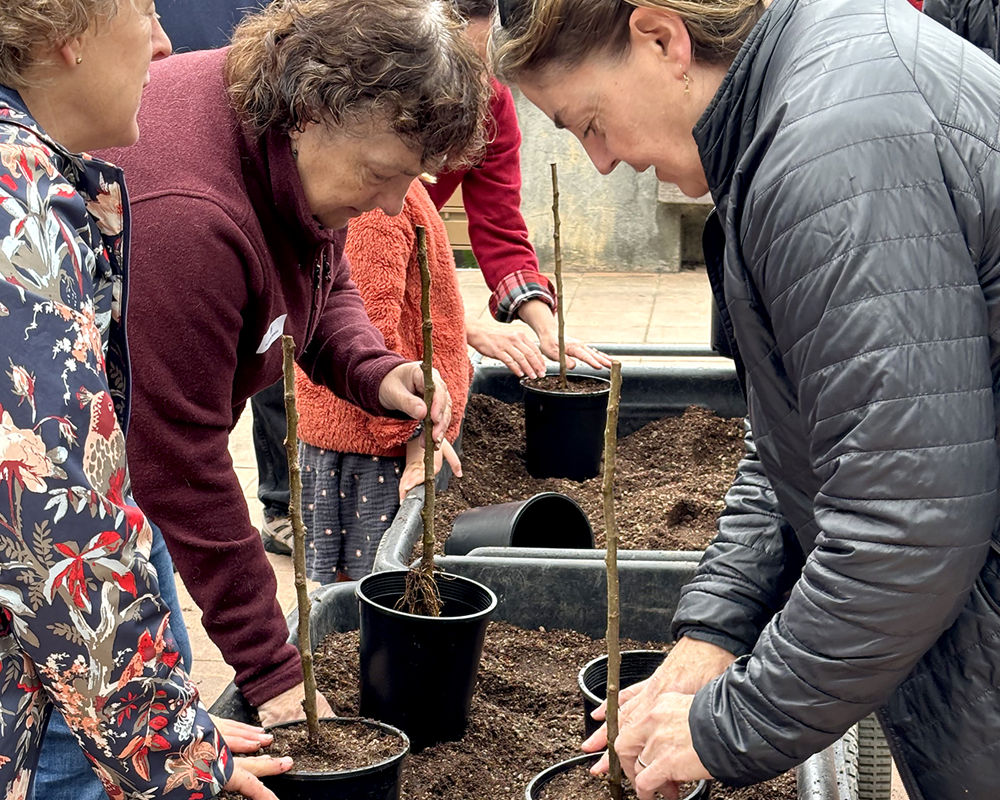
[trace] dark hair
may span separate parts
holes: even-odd
[[[483,141],[483,122],[489,95],[479,57],[462,32],[463,26],[447,0],[281,0],[246,18],[235,31],[226,63],[226,81],[231,101],[243,123],[255,132],[300,130],[308,123],[323,123],[337,127],[381,116],[387,119],[392,130],[419,150],[426,169],[437,169],[444,164],[466,163],[478,157]]]
[[[487,18],[491,17],[494,12],[497,8],[497,0],[451,0],[453,6],[459,14],[466,20]]]
[[[513,83],[523,74],[536,72],[553,65],[571,69],[593,55],[620,57],[628,51],[630,39],[629,20],[636,7],[653,8],[673,12],[683,20],[691,39],[693,59],[710,64],[729,64],[735,56],[764,11],[763,0],[499,0],[500,29],[494,31],[492,48],[494,70],[501,79]]]

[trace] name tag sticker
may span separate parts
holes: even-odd
[[[273,320],[263,338],[257,350],[257,354],[262,354],[268,350],[279,338],[282,335],[287,317],[287,314],[283,314]]]

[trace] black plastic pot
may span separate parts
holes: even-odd
[[[447,555],[465,555],[475,548],[491,546],[586,549],[594,547],[593,531],[586,514],[572,498],[556,492],[542,492],[522,501],[491,505],[470,509],[457,516],[444,549]]]
[[[585,766],[589,767],[599,759],[601,753],[577,756],[552,766],[537,774],[528,785],[525,792],[525,800],[539,800],[544,787],[555,778],[562,774],[580,766]],[[707,781],[700,781],[694,791],[685,796],[682,800],[706,800],[710,797],[711,783]]]
[[[405,590],[406,570],[370,574],[359,582],[356,591],[360,604],[360,661],[361,665],[360,714],[400,727],[408,734],[413,750],[417,751],[434,743],[459,739],[464,734],[476,681],[488,620],[498,602],[495,594],[483,584],[460,576],[439,574],[437,580],[442,602],[442,616],[435,619],[394,610]]]
[[[607,655],[602,655],[587,663],[579,672],[578,681],[583,700],[584,710],[584,738],[589,738],[602,724],[593,719],[591,714],[607,698]],[[656,650],[633,650],[621,652],[619,687],[623,689],[650,677],[665,658],[665,652]]]
[[[530,385],[530,381],[522,381],[525,391],[524,397],[527,471],[533,478],[564,478],[581,481],[593,478],[599,475],[607,415],[607,404],[610,382],[605,379],[571,375],[569,381],[599,380],[604,385],[601,390],[585,394],[567,393],[536,388]]]
[[[347,724],[361,724],[400,736],[405,746],[399,754],[376,764],[360,768],[333,772],[307,773],[290,772],[261,778],[262,782],[282,800],[398,800],[401,770],[405,758],[409,751],[410,743],[404,732],[392,726],[366,719],[348,718],[336,718],[329,721]],[[273,726],[279,728],[300,724],[300,721]]]

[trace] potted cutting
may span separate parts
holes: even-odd
[[[608,797],[619,800],[625,796],[621,765],[615,750],[615,743],[618,733],[619,688],[622,659],[619,637],[621,603],[617,556],[618,535],[614,506],[614,480],[621,387],[621,363],[613,360],[611,373],[604,438],[604,475],[602,488],[606,534],[607,621],[606,638],[608,651],[605,662],[606,685],[605,689],[609,766],[607,779],[603,786],[599,780],[590,776],[589,769],[601,755],[585,754],[554,765],[535,776],[524,792],[526,800],[559,800],[566,797]],[[686,800],[705,800],[709,795],[709,784],[703,781],[685,796]]]
[[[286,334],[282,339],[284,362],[284,382],[287,425],[286,449],[290,481],[290,515],[293,527],[293,559],[298,611],[298,645],[301,657],[305,694],[303,705],[306,721],[279,725],[269,728],[275,739],[268,749],[269,755],[293,757],[295,765],[291,772],[263,778],[263,782],[283,800],[345,800],[357,798],[365,800],[397,800],[402,763],[409,750],[409,741],[403,732],[389,725],[368,719],[334,717],[318,720],[310,624],[311,603],[307,591],[305,560],[305,531],[301,514],[301,480],[297,450],[297,413],[295,405],[294,369],[294,341]]]
[[[424,400],[428,411],[423,423],[425,457],[422,556],[414,568],[373,573],[360,581],[356,590],[360,605],[360,713],[398,726],[408,734],[414,752],[438,742],[460,739],[465,731],[489,618],[497,604],[497,597],[488,587],[468,578],[445,574],[435,569],[434,550],[435,477],[431,409],[434,394],[432,324],[430,309],[430,283],[424,227],[416,226],[416,239],[422,286]]]
[[[609,387],[608,381],[602,378],[567,375],[565,344],[564,303],[557,166],[552,162],[551,171],[553,189],[554,253],[557,300],[559,375],[523,380],[524,396],[527,471],[535,478],[565,478],[582,481],[599,475]]]

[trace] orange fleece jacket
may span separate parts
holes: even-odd
[[[384,336],[387,347],[411,361],[423,358],[420,271],[417,259],[415,225],[426,228],[428,259],[432,279],[431,310],[433,324],[434,365],[447,383],[453,402],[453,418],[446,437],[453,443],[458,434],[466,404],[472,370],[467,348],[463,305],[452,252],[443,222],[421,181],[414,181],[405,199],[402,213],[390,218],[380,210],[370,211],[349,223],[345,252],[351,264],[351,276],[361,293],[368,316]],[[301,441],[324,449],[382,456],[404,456],[406,443],[416,428],[416,421],[374,417],[308,380],[302,370],[295,368],[299,416],[298,435]]]

